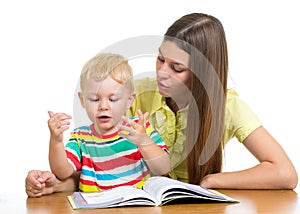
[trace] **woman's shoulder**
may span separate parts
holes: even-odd
[[[138,79],[134,80],[134,84],[135,90],[137,93],[141,93],[145,91],[154,90],[156,90],[157,86],[157,82],[155,78],[145,77],[147,78]]]
[[[154,110],[155,110],[161,105],[161,101],[162,97],[159,92],[157,86],[157,82],[155,78],[151,78],[147,77],[146,78],[135,80],[135,84],[134,85],[135,89],[134,90],[136,94],[136,97],[132,105],[132,110],[136,111],[135,107],[140,108],[143,112],[147,112],[151,113],[153,109]]]
[[[226,108],[233,109],[236,111],[238,110],[243,111],[243,110],[247,111],[251,109],[250,108],[246,102],[244,102],[244,100],[240,98],[239,93],[234,89],[229,89],[227,90],[226,103]]]
[[[235,135],[239,140],[241,142],[255,129],[260,126],[261,126],[261,123],[256,115],[252,110],[244,101],[239,98],[239,95],[236,90],[232,89],[228,89],[227,93],[226,102],[225,122],[226,130],[230,133],[227,133],[227,138],[229,139],[233,137]]]
[[[249,106],[240,98],[238,92],[234,89],[229,89],[227,90],[226,101],[226,110],[228,114],[228,111],[235,114],[239,114],[240,111],[246,111],[246,112],[250,110]]]
[[[239,99],[239,95],[237,91],[234,89],[227,89],[227,93],[226,100],[228,102],[233,100],[234,99]]]

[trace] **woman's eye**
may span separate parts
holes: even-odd
[[[157,57],[157,60],[163,63],[165,62],[164,58],[162,57]]]
[[[186,70],[186,68],[182,67],[182,66],[175,63],[176,64],[171,64],[170,67],[174,72],[179,73],[180,73]],[[161,56],[158,56],[157,59],[160,63],[165,63],[165,59]]]
[[[180,73],[184,71],[185,69],[180,67],[177,65],[173,65],[175,64],[171,65],[172,71],[173,69],[176,73]]]

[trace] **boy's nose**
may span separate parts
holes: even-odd
[[[104,110],[108,110],[109,108],[109,106],[107,102],[103,101],[99,103],[98,109],[104,111]]]

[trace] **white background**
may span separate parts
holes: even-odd
[[[265,126],[282,145],[294,163],[299,172],[300,167],[299,142],[300,125],[299,82],[299,62],[300,38],[299,25],[300,15],[297,1],[270,1],[266,0],[238,1],[189,0],[179,1],[141,1],[137,0],[129,1],[101,1],[55,0],[47,1],[21,0],[0,1],[0,71],[1,109],[0,113],[1,145],[0,161],[1,165],[0,183],[2,191],[24,191],[24,180],[29,169],[48,169],[48,147],[49,133],[47,125],[48,116],[47,111],[73,113],[73,99],[80,71],[84,63],[93,56],[108,46],[126,38],[145,35],[163,35],[169,25],[184,14],[195,12],[201,12],[213,15],[221,20],[224,26],[228,42],[230,77],[241,97],[259,117]],[[255,159],[235,140],[231,141],[225,151],[225,171],[243,169],[257,163]],[[146,70],[154,70],[154,64],[144,68]]]

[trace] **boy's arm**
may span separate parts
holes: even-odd
[[[156,144],[150,139],[153,142],[148,142],[148,144],[145,144],[138,146],[142,155],[143,155],[145,162],[146,160],[147,165],[152,173],[155,175],[166,175],[170,170],[170,158],[169,154]]]
[[[120,135],[127,139],[132,141],[136,145],[137,145],[139,149],[151,172],[156,175],[163,175],[167,174],[170,170],[170,159],[169,154],[165,151],[158,145],[147,135],[146,130],[146,120],[148,113],[143,114],[140,110],[138,110],[139,122],[137,123],[133,121],[126,121],[130,126],[121,126],[121,129],[128,132],[130,134],[123,134],[120,131]]]
[[[68,125],[70,124],[68,120],[72,117],[68,115],[63,113],[58,113],[54,114],[53,112],[49,112],[50,119],[48,121],[48,126],[50,131],[49,154],[49,162],[51,170],[58,178],[62,180],[67,178],[71,176],[73,174],[74,170],[70,163],[67,160],[67,158],[63,141],[63,132],[68,129]]]
[[[62,143],[57,142],[50,137],[49,152],[49,163],[51,170],[59,179],[63,180],[69,177],[73,174],[74,170],[70,163],[67,160],[66,152],[65,151],[64,144]]]

